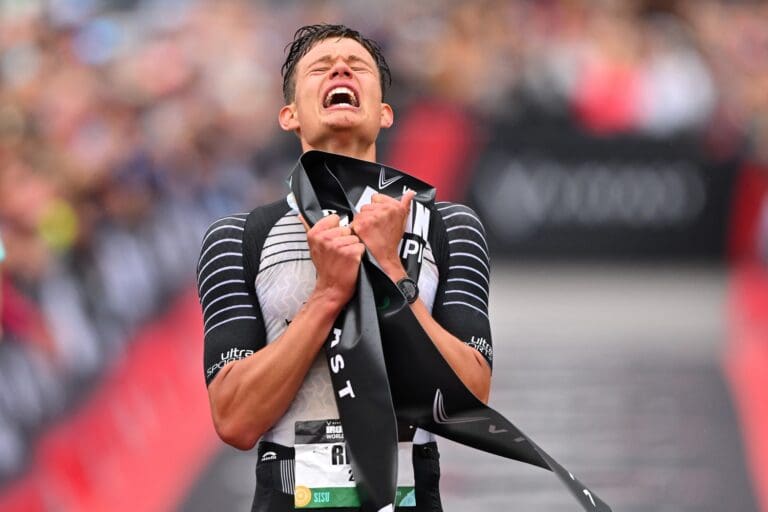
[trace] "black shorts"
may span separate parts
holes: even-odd
[[[251,512],[295,512],[294,497],[292,489],[294,454],[293,448],[263,441],[258,446],[258,462],[256,468],[256,489]],[[413,446],[413,458],[415,485],[416,507],[397,507],[396,510],[404,512],[442,512],[439,488],[440,471],[439,464],[439,455],[436,443],[432,442]],[[358,508],[334,508],[332,509],[321,509],[321,512],[357,512]],[[263,455],[271,451],[277,455],[270,460],[262,462]]]

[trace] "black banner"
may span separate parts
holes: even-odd
[[[390,510],[395,497],[397,466],[396,456],[397,438],[395,418],[466,445],[551,470],[561,479],[586,511],[608,512],[612,509],[503,416],[480,401],[463,385],[422,328],[399,289],[378,266],[370,254],[366,253],[361,268],[357,292],[337,323],[326,346],[329,361],[336,357],[344,359],[343,374],[331,365],[331,375],[358,491],[366,511]],[[378,177],[380,190],[395,197],[400,195],[381,186],[382,176],[400,176],[400,186],[417,191],[413,201],[432,206],[434,198],[434,188],[398,171],[372,163],[320,152],[312,151],[303,155],[292,176],[292,189],[302,214],[312,226],[330,209],[351,219],[358,200]]]
[[[638,136],[592,137],[572,129],[532,128],[500,128],[475,168],[469,196],[471,204],[483,218],[494,252],[508,252],[516,256],[557,256],[675,258],[717,259],[723,256],[729,198],[735,173],[733,162],[715,164],[704,159],[699,145],[687,139],[656,139]]]

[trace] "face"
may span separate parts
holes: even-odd
[[[354,40],[334,37],[319,42],[300,59],[295,68],[295,91],[294,102],[281,109],[279,118],[282,129],[296,132],[300,138],[304,150],[333,147],[334,142],[361,144],[374,144],[380,129],[391,126],[393,119],[391,106],[383,103],[378,69],[372,56],[364,47]]]

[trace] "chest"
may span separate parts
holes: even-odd
[[[310,255],[305,233],[301,224],[278,223],[266,239],[254,284],[267,333],[267,343],[273,341],[284,331],[309,297],[315,285],[316,279],[316,271]],[[439,281],[439,273],[431,247],[427,244],[423,253],[418,282],[420,297],[431,312]]]

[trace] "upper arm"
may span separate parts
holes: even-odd
[[[253,287],[253,273],[250,269],[245,241],[246,215],[240,214],[220,219],[210,226],[204,237],[197,269],[198,292],[204,321],[204,368],[207,386],[223,367],[230,363],[247,357],[266,344],[266,336],[263,319]]]
[[[488,308],[489,300],[490,258],[483,225],[475,212],[470,208],[460,204],[438,203],[437,210],[443,225],[442,237],[437,243],[440,253],[440,280],[433,308],[433,316],[438,323],[449,332],[478,351],[492,368],[493,354]]]

